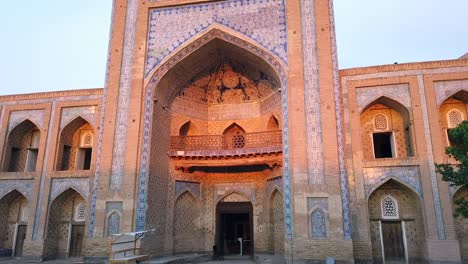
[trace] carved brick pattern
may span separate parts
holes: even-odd
[[[306,123],[307,156],[307,160],[309,180],[309,184],[322,184],[324,181],[324,172],[322,126],[316,124],[321,124],[320,86],[319,86],[317,49],[316,38],[315,15],[315,1],[301,0],[302,14],[302,28],[303,50],[304,76],[304,88]]]
[[[345,158],[345,141],[343,127],[344,120],[343,115],[342,99],[339,75],[338,60],[336,40],[334,16],[333,1],[329,1],[330,24],[331,32],[331,43],[332,55],[333,71],[335,104],[336,122],[338,150],[338,156],[340,175],[341,198],[342,206],[343,230],[345,240],[351,240],[351,228],[349,192]]]
[[[280,58],[283,62],[287,63],[287,49],[286,30],[285,5],[283,0],[271,0],[267,1],[257,0],[244,1],[232,0],[225,1],[197,4],[165,8],[154,9],[150,11],[147,57],[146,60],[146,76],[163,61],[167,57],[194,36],[205,31],[213,24],[221,24],[245,35],[253,40]]]
[[[127,12],[126,17],[124,42],[120,80],[117,108],[115,129],[114,134],[114,143],[112,159],[112,170],[110,188],[114,190],[120,189],[124,173],[124,168],[127,140],[127,133],[129,110],[129,104],[131,96],[131,88],[133,64],[133,58],[135,39],[136,24],[138,8],[138,0],[127,0]]]
[[[459,91],[463,90],[467,92],[468,92],[468,80],[452,80],[450,81],[439,81],[434,83],[434,87],[436,95],[436,101],[438,106],[440,106],[445,100],[453,95]]]
[[[10,115],[8,127],[8,133],[12,131],[15,127],[25,120],[27,119],[33,122],[40,129],[42,128],[44,121],[44,110],[27,110],[25,111],[14,111],[10,113]]]
[[[273,249],[272,251],[276,253],[283,253],[284,243],[284,211],[283,198],[280,192],[276,191],[273,195],[274,195],[272,200],[270,216],[271,218],[272,231],[271,229],[272,234],[271,238],[272,238]]]
[[[394,100],[398,102],[404,106],[408,109],[411,109],[411,97],[409,91],[408,84],[397,84],[395,85],[388,85],[378,86],[372,87],[358,88],[356,92],[356,97],[357,103],[359,107],[359,111],[361,111],[371,103],[375,100],[382,96],[385,96]]]

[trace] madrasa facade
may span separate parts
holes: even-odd
[[[0,96],[0,255],[40,259],[55,259],[108,256],[112,234],[149,230],[141,241],[142,250],[152,256],[194,252],[228,256],[242,252],[246,256],[271,255],[290,263],[319,263],[334,260],[338,263],[380,263],[384,262],[431,263],[468,263],[468,219],[454,217],[455,200],[468,197],[468,187],[449,186],[436,172],[434,163],[455,162],[445,155],[445,148],[452,143],[446,132],[468,118],[468,55],[454,60],[388,65],[346,69],[338,69],[332,0],[230,0],[218,1],[184,0],[114,0],[105,88]]]

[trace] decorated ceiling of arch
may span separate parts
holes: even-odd
[[[245,67],[232,63],[224,62],[216,65],[191,80],[191,82],[179,93],[178,98],[189,100],[209,105],[228,103],[226,104],[249,102],[257,102],[271,95],[274,91],[274,86],[266,74],[261,71],[254,71],[246,72]]]

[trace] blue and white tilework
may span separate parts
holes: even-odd
[[[133,75],[133,57],[135,42],[136,25],[138,9],[138,0],[127,0],[127,9],[125,27],[124,43],[119,88],[115,128],[114,135],[114,141],[112,161],[112,171],[110,183],[110,189],[115,190],[119,190],[121,186],[124,174],[125,157],[127,141],[127,132],[129,112],[129,104],[131,96],[131,84]]]
[[[93,181],[93,188],[91,196],[91,203],[89,216],[89,228],[88,235],[91,239],[94,235],[94,227],[96,210],[96,206],[97,194],[100,172],[101,159],[103,135],[103,129],[105,117],[105,113],[107,97],[107,85],[109,77],[110,65],[111,52],[111,48],[113,32],[113,25],[115,13],[116,4],[116,0],[113,0],[111,20],[108,48],[107,64],[106,66],[105,83],[106,87],[104,89],[102,98],[101,103],[101,115],[99,129],[98,137],[96,161],[94,176]]]
[[[303,52],[304,78],[304,88],[305,104],[307,152],[308,178],[309,184],[324,184],[323,140],[322,135],[320,94],[320,89],[318,71],[318,56],[317,52],[314,8],[315,0],[310,1],[301,1],[302,23],[302,30]]]
[[[310,223],[310,230],[311,234],[310,234],[313,239],[323,239],[327,237],[327,218],[326,211],[328,211],[328,198],[324,197],[308,197],[307,200],[307,207],[309,215]]]
[[[363,169],[363,174],[365,185],[365,189],[366,197],[369,197],[374,190],[390,179],[394,179],[400,182],[405,184],[414,190],[421,197],[423,195],[419,168],[415,166],[409,167],[388,167],[366,168]]]
[[[345,143],[343,127],[343,115],[342,98],[340,85],[337,50],[334,17],[333,1],[329,1],[330,22],[331,34],[331,42],[333,70],[335,105],[337,138],[338,148],[338,153],[340,177],[342,207],[342,211],[344,238],[347,240],[351,240],[351,228],[349,192],[347,170],[346,172],[345,153]]]
[[[190,191],[193,195],[199,199],[201,198],[201,186],[199,182],[181,181],[176,181],[175,186],[175,197],[177,197],[181,194],[186,191]]]
[[[434,83],[434,87],[436,94],[436,101],[438,106],[439,106],[447,99],[452,96],[459,91],[463,91],[468,92],[468,80],[456,80],[454,81],[442,81],[436,82]]]
[[[30,201],[32,200],[32,191],[33,181],[31,180],[0,180],[0,199],[1,199],[6,195],[11,192],[11,191],[16,190],[22,194],[24,196]]]
[[[150,15],[148,39],[146,65],[146,76],[162,62],[167,57],[190,39],[195,36],[206,31],[212,24],[219,24],[232,29],[250,38],[266,49],[270,51],[287,64],[287,40],[285,10],[285,5],[284,0],[228,0],[224,1],[154,9],[150,11]]]

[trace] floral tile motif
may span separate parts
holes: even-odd
[[[150,11],[150,15],[147,52],[146,65],[146,77],[154,69],[170,54],[194,36],[205,31],[213,24],[219,24],[225,26],[245,35],[253,40],[277,56],[287,65],[287,40],[285,10],[285,5],[284,0],[229,0],[227,1],[154,9]]]

